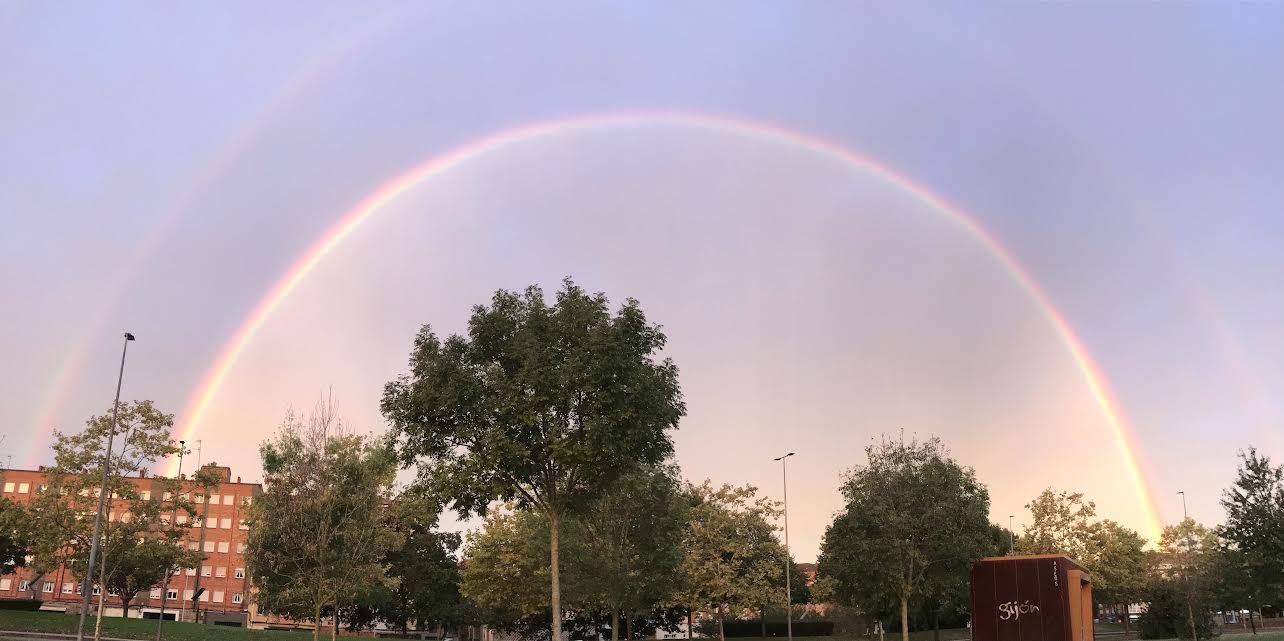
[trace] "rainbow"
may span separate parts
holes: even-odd
[[[425,181],[440,175],[461,164],[514,145],[571,133],[612,128],[663,126],[713,131],[798,147],[873,176],[943,216],[985,247],[1036,305],[1068,349],[1094,399],[1106,418],[1127,466],[1133,489],[1142,507],[1149,538],[1157,540],[1162,527],[1138,454],[1136,439],[1103,373],[1053,302],[1005,246],[970,215],[895,170],[833,142],[766,123],[690,112],[647,111],[587,115],[537,122],[497,132],[441,153],[384,183],[347,211],[290,266],[258,303],[224,345],[187,402],[175,431],[176,437],[191,440],[230,371],[260,329],[291,293],[333,250],[386,205]]]

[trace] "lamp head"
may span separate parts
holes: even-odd
[[[136,340],[134,335],[129,332],[125,332],[124,336],[127,341],[132,341]]]

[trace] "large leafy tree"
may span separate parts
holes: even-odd
[[[1104,520],[1095,524],[1089,540],[1090,558],[1083,560],[1089,563],[1093,578],[1093,594],[1097,601],[1117,608],[1127,631],[1130,622],[1128,606],[1141,601],[1145,597],[1150,569],[1150,557],[1145,550],[1146,540],[1136,532],[1111,520]]]
[[[386,385],[381,409],[394,428],[400,455],[406,464],[419,463],[422,477],[462,515],[484,514],[494,501],[512,501],[541,513],[549,524],[551,638],[561,639],[559,536],[564,520],[582,511],[632,466],[661,463],[673,452],[669,434],[685,412],[673,362],[657,357],[666,341],[659,327],[649,323],[637,302],[629,298],[614,315],[604,294],[590,295],[568,279],[550,306],[540,288],[532,286],[523,293],[498,291],[489,306],[474,307],[466,336],[454,335],[443,341],[426,325],[416,337],[410,360],[410,373]]]
[[[1199,639],[1217,635],[1212,619],[1218,566],[1219,545],[1216,533],[1187,517],[1180,524],[1164,527],[1159,544],[1160,563],[1154,576],[1150,591],[1152,606],[1157,605],[1146,621],[1146,627],[1172,627],[1180,638]],[[1165,606],[1175,597],[1183,605],[1174,617],[1174,609]],[[1167,623],[1158,619],[1165,616],[1171,618]]]
[[[1241,454],[1236,478],[1232,486],[1224,491],[1221,502],[1226,512],[1226,520],[1218,532],[1228,546],[1228,562],[1243,579],[1236,589],[1242,605],[1258,606],[1284,599],[1284,466],[1274,465],[1269,458],[1251,448]]]
[[[681,543],[682,554],[679,587],[672,598],[674,604],[692,611],[714,611],[719,622],[719,636],[723,639],[722,620],[729,609],[759,609],[770,603],[785,605],[783,588],[786,557],[771,523],[780,513],[775,503],[764,497],[759,497],[755,487],[714,486],[707,479],[702,485],[688,487],[692,503]]]
[[[1031,511],[1031,523],[1017,542],[1017,551],[1027,554],[1063,554],[1083,563],[1091,562],[1096,519],[1096,504],[1077,492],[1055,491],[1048,487],[1024,507]]]
[[[987,553],[993,533],[988,519],[989,498],[987,489],[977,480],[974,471],[955,462],[937,438],[924,441],[883,440],[866,448],[868,463],[850,469],[842,489],[847,505],[824,533],[818,571],[835,580],[834,594],[843,604],[857,606],[875,618],[899,606],[902,638],[907,640],[910,600],[942,591],[964,573],[971,562]]]
[[[256,598],[262,611],[315,621],[314,638],[318,636],[323,612],[333,613],[332,637],[336,634],[340,615],[354,603],[362,586],[378,581],[382,575],[381,560],[394,541],[392,532],[380,526],[385,504],[390,500],[396,468],[395,459],[384,446],[348,432],[329,401],[320,403],[307,418],[289,413],[278,435],[260,446],[266,488],[246,513],[251,532],[247,540],[246,562],[257,591]]]

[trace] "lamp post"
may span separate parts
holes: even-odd
[[[1186,495],[1184,491],[1178,491],[1177,493],[1182,497],[1183,515],[1183,520],[1188,519],[1187,507],[1186,500]]]
[[[791,587],[792,561],[789,548],[787,490],[787,458],[794,456],[795,452],[790,452],[772,460],[782,462],[782,487],[785,548],[786,608],[787,640],[792,641],[792,600]]]
[[[77,629],[76,641],[83,641],[85,624],[92,590],[94,568],[99,549],[103,516],[107,495],[107,485],[114,434],[117,428],[118,407],[128,343],[135,340],[133,333],[125,332],[124,341],[114,402],[112,410],[112,420],[103,457],[103,465],[99,493],[90,553],[82,586],[82,598]],[[105,589],[99,595],[100,602],[105,596]]]
[[[174,506],[171,516],[171,526],[176,525],[177,506],[178,500],[182,494],[182,468],[183,456],[185,453],[185,440],[179,440],[178,467],[177,474],[178,486],[173,497],[174,501]],[[164,618],[168,595],[168,582],[172,573],[171,569],[167,568],[162,589],[162,597],[156,632],[156,641],[160,641],[161,637],[161,631]],[[186,545],[186,541],[180,541],[180,544]]]
[[[1009,536],[1010,540],[1009,555],[1012,555],[1014,552],[1014,545],[1015,533],[1013,523],[1014,515],[1009,515]]]

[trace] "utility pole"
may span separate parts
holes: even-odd
[[[178,486],[176,489],[176,494],[172,497],[174,501],[174,505],[171,516],[170,526],[176,526],[177,506],[178,500],[182,495],[182,469],[183,457],[185,453],[185,440],[179,440],[180,449],[178,453],[179,457],[177,474]],[[168,595],[168,582],[172,573],[171,569],[167,569],[163,583],[161,604],[156,633],[156,641],[160,641]],[[181,544],[186,546],[186,541],[182,541]]]
[[[89,601],[92,591],[94,567],[99,550],[103,516],[107,495],[107,485],[114,434],[117,428],[118,407],[128,343],[135,340],[135,336],[128,332],[124,334],[124,342],[114,402],[112,410],[112,420],[104,455],[97,510],[86,574],[82,584],[82,598],[77,629],[76,641],[83,641],[86,618],[88,613]],[[100,590],[100,602],[105,596],[105,590]]]
[[[790,452],[772,460],[782,462],[782,488],[785,547],[786,609],[787,639],[792,641],[792,608],[791,577],[793,569],[793,564],[789,549],[787,490],[787,458],[794,456],[795,452]]]

